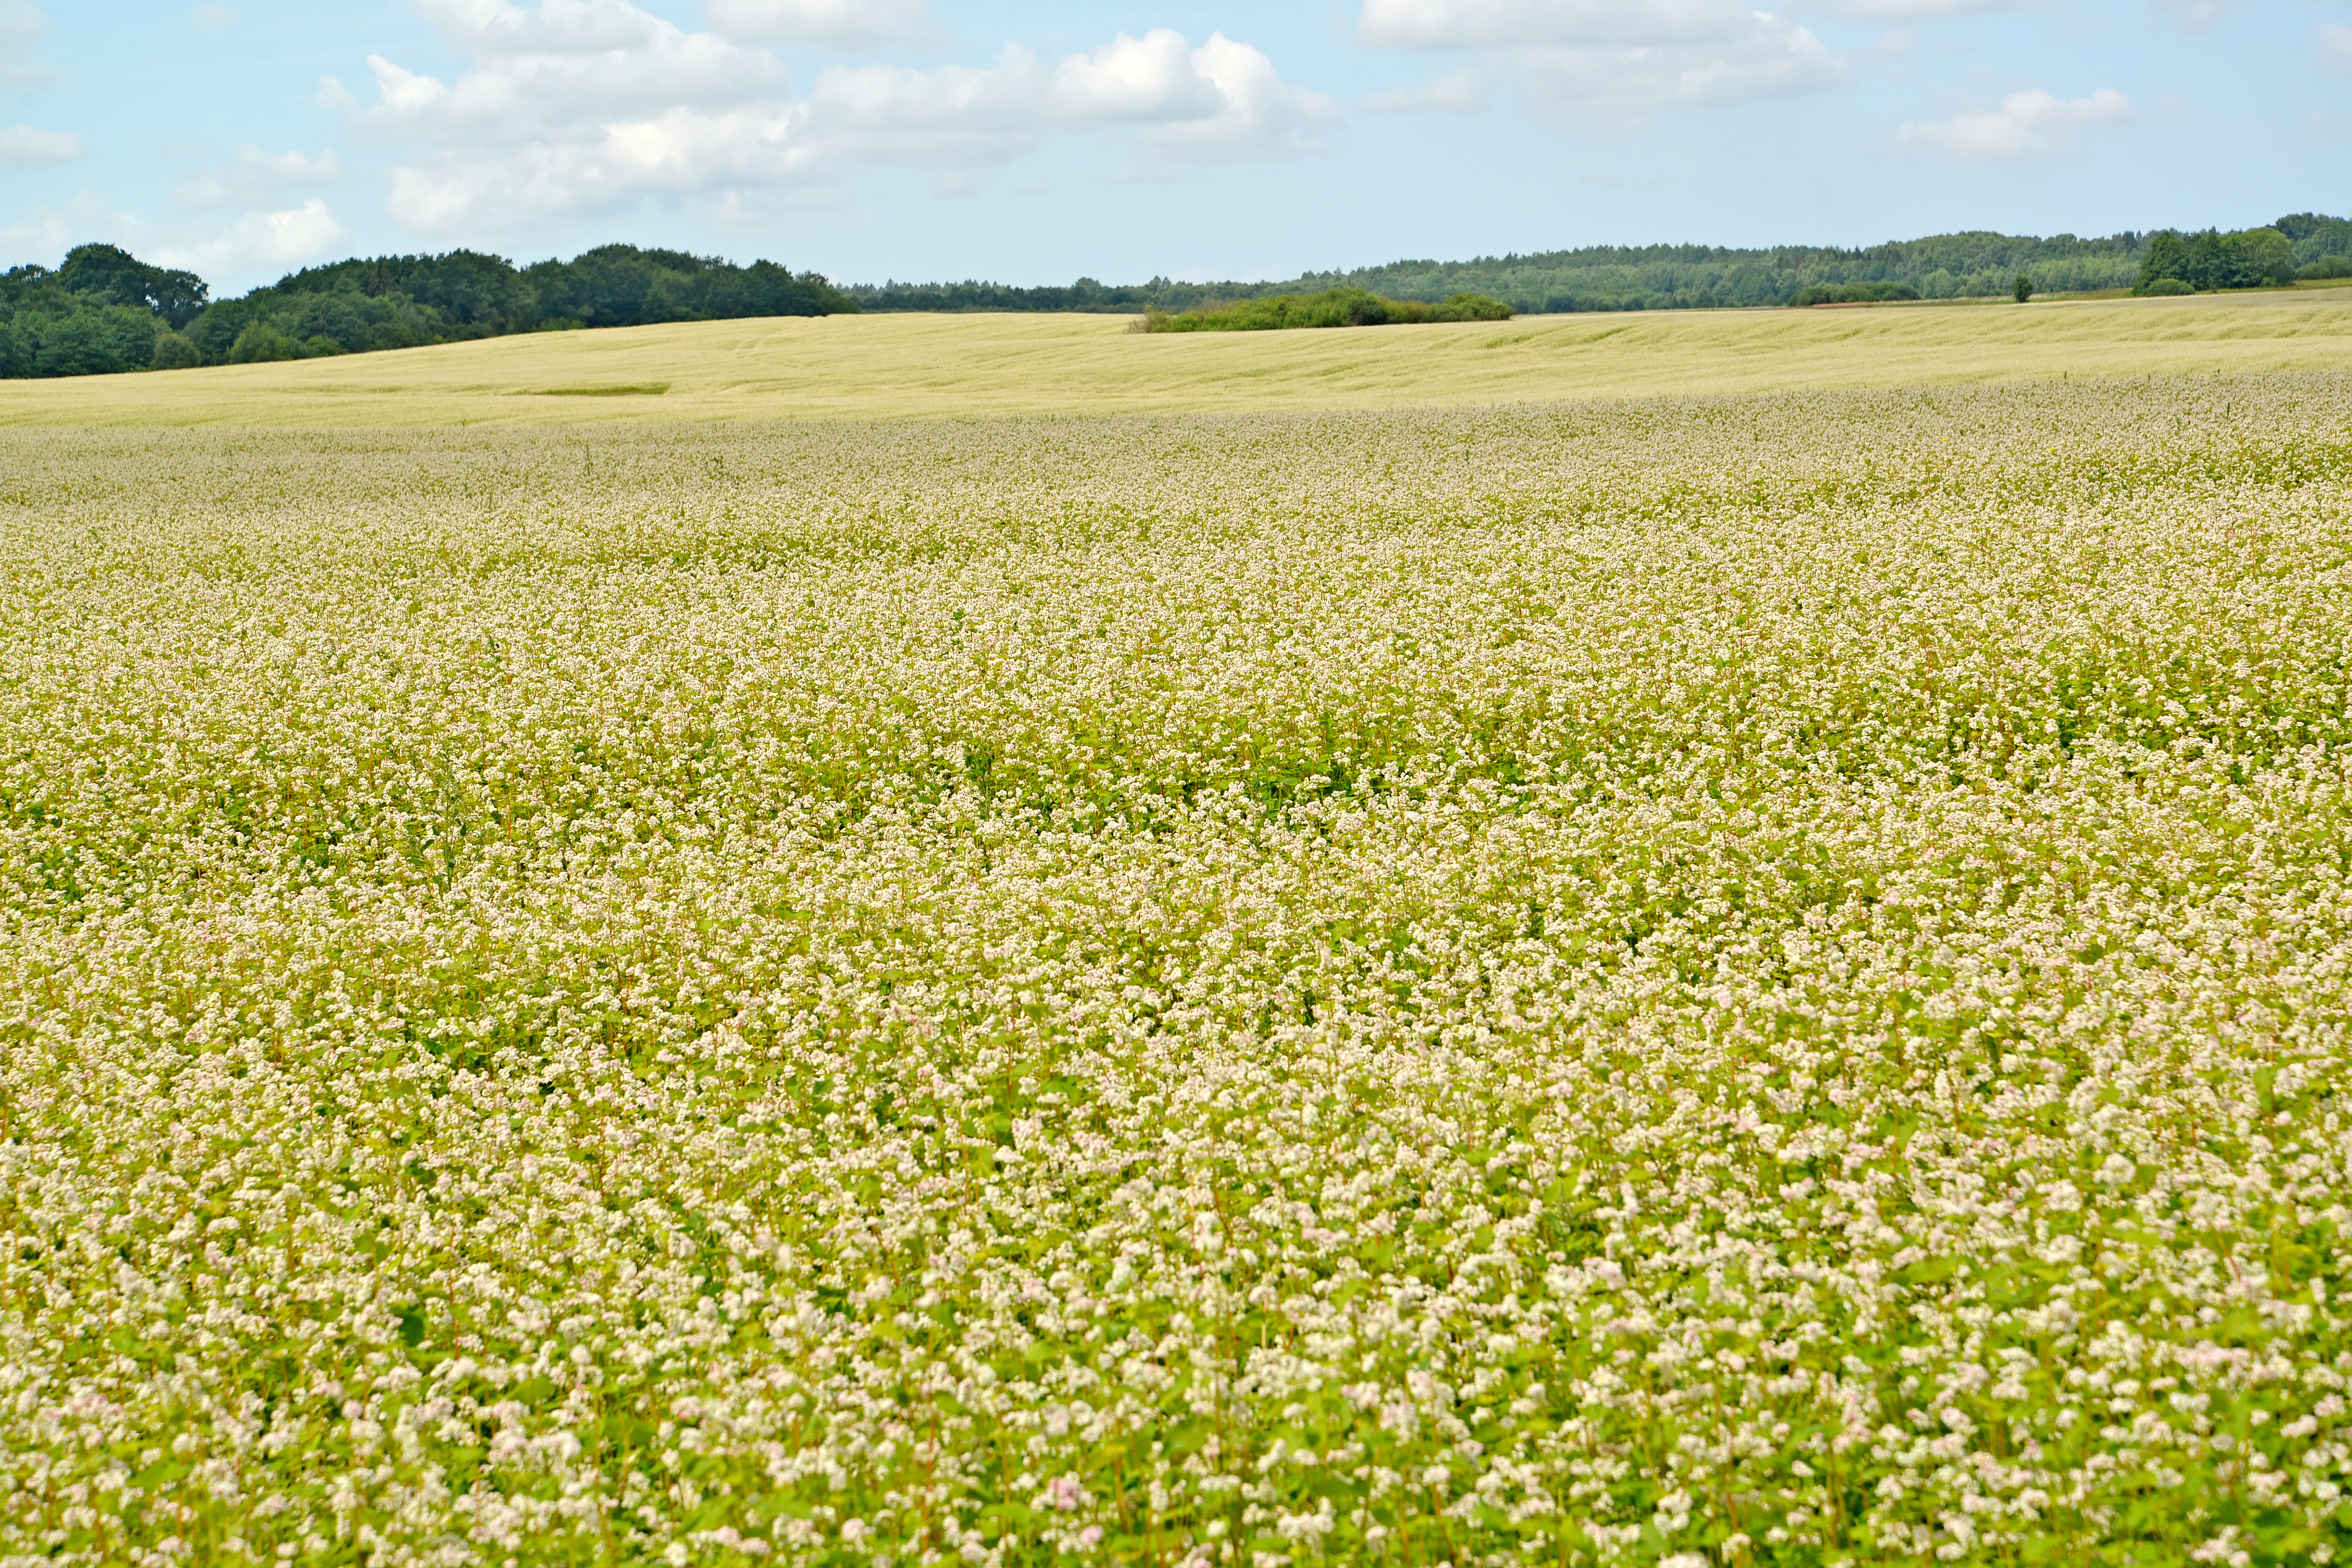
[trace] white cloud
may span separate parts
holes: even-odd
[[[2321,56],[2324,61],[2337,69],[2352,74],[2352,26],[2326,23],[2319,27]]]
[[[1214,33],[1191,55],[1192,69],[1214,93],[1196,95],[1207,113],[1170,112],[1150,116],[1156,122],[1145,136],[1146,147],[1165,152],[1208,153],[1250,157],[1284,155],[1307,149],[1312,131],[1336,119],[1336,107],[1328,98],[1285,82],[1268,57],[1254,47]]]
[[[2086,97],[2063,101],[2043,89],[2033,89],[2008,94],[1995,110],[1963,112],[1943,120],[1905,122],[1896,132],[1900,140],[1927,143],[1960,156],[2013,159],[2052,153],[2068,144],[2078,128],[2117,122],[2130,114],[2130,100],[2113,89],[2101,88]]]
[[[1420,49],[1481,49],[1495,72],[1515,76],[1535,100],[1561,108],[1634,111],[1657,105],[1711,102],[1820,90],[1845,79],[1845,63],[1806,27],[1729,0],[1365,0],[1359,23],[1362,38],[1375,46]]]
[[[204,4],[196,6],[191,14],[191,18],[197,26],[210,30],[219,30],[235,26],[240,20],[239,14],[230,6],[219,4]]]
[[[26,0],[0,0],[0,89],[27,89],[46,86],[56,79],[56,72],[36,58],[34,52],[47,30],[47,20],[41,11]]]
[[[706,15],[714,31],[732,40],[805,39],[835,43],[854,43],[922,37],[929,34],[929,18],[923,0],[711,0]]]
[[[341,163],[331,151],[310,157],[296,151],[272,154],[250,146],[241,149],[232,165],[197,174],[184,182],[173,194],[183,205],[194,206],[257,205],[288,192],[327,187],[339,182],[342,174]]]
[[[0,128],[0,168],[19,169],[66,163],[83,155],[84,146],[79,137],[72,133],[51,132],[27,125]]]
[[[371,56],[378,99],[364,119],[378,132],[410,144],[420,155],[395,170],[389,211],[404,225],[430,232],[492,216],[596,209],[656,195],[711,195],[721,206],[743,206],[747,192],[818,183],[857,163],[896,163],[940,173],[1006,161],[1055,135],[1126,129],[1152,157],[1269,156],[1299,151],[1335,111],[1328,100],[1286,82],[1262,52],[1216,34],[1196,47],[1174,31],[1158,30],[1048,64],[1015,45],[986,67],[831,66],[802,99],[788,93],[782,65],[765,50],[709,33],[688,33],[621,0],[547,0],[529,11],[502,0],[420,0],[471,67],[448,83]]]
[[[249,211],[210,237],[194,243],[158,247],[153,258],[167,266],[188,268],[205,275],[248,275],[300,266],[331,254],[346,237],[346,231],[320,199],[315,198],[285,211]]]
[[[430,106],[446,95],[446,88],[436,79],[410,72],[376,55],[370,55],[367,59],[382,104],[391,110],[413,110]]]

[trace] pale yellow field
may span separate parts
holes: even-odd
[[[1130,410],[1265,410],[1520,404],[1607,396],[2332,368],[2352,366],[2352,289],[2181,299],[1576,316],[1387,330],[1135,336],[1118,316],[892,315],[719,322],[522,337],[341,359],[61,381],[0,383],[0,425],[295,425],[511,424]],[[547,395],[560,390],[648,388],[604,395]]]

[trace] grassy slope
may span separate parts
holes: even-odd
[[[900,315],[716,322],[532,336],[339,359],[65,381],[0,383],[0,425],[390,425],[475,422],[513,424],[1066,411],[1392,407],[1770,389],[2339,367],[2352,361],[2352,289],[2005,306],[1904,306],[1846,310],[1582,315],[1373,331],[1129,335],[1124,318],[1101,316]],[[663,393],[553,397],[545,392],[655,385]]]

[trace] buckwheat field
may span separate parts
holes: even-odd
[[[2352,1051],[2352,375],[2312,373],[1397,413],[1179,415],[513,430],[0,433],[0,1560],[9,1563],[1414,1564],[2327,1563],[2352,1541],[2347,1069]]]

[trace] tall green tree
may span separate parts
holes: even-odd
[[[56,276],[69,291],[109,304],[146,308],[175,329],[183,327],[208,303],[209,287],[193,271],[165,268],[143,263],[125,250],[111,245],[86,244],[69,251]]]

